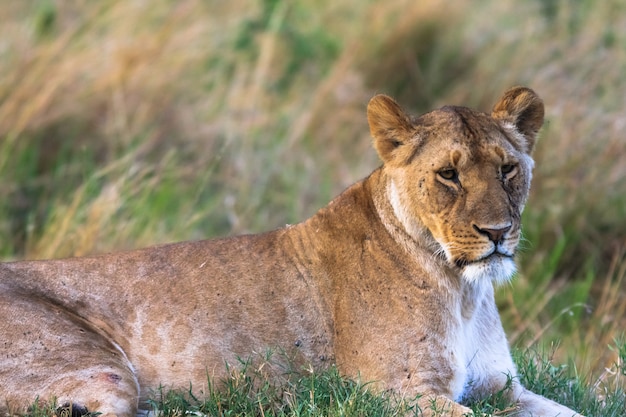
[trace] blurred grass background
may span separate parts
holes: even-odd
[[[4,259],[64,257],[145,246],[165,242],[261,231],[304,220],[350,184],[371,172],[380,163],[371,147],[365,115],[366,101],[377,92],[390,94],[412,113],[424,112],[448,103],[489,110],[504,90],[518,84],[533,87],[545,101],[547,118],[535,156],[537,162],[531,198],[526,210],[521,270],[514,282],[498,291],[498,301],[511,343],[522,348],[537,343],[560,343],[556,358],[572,358],[578,370],[602,380],[619,355],[607,347],[622,336],[626,322],[626,3],[621,1],[493,0],[448,2],[435,0],[342,1],[136,0],[97,2],[74,0],[5,0],[0,8],[0,253]]]

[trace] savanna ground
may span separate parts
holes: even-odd
[[[371,172],[379,163],[370,143],[365,114],[366,101],[378,91],[391,95],[416,114],[448,103],[488,110],[506,88],[519,84],[533,87],[546,102],[546,121],[535,156],[537,162],[531,197],[525,213],[524,240],[518,277],[498,291],[498,303],[511,344],[522,351],[533,346],[556,365],[521,358],[524,370],[548,365],[547,374],[565,369],[582,380],[602,399],[623,387],[626,313],[626,3],[619,1],[418,1],[266,1],[134,0],[98,2],[5,0],[0,10],[0,254],[3,259],[42,258],[82,255],[175,241],[266,230],[307,218],[349,184]],[[624,409],[593,413],[589,415],[624,415]]]

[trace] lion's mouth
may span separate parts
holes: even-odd
[[[478,258],[472,260],[464,258],[459,258],[454,262],[457,267],[462,269],[470,265],[475,264],[487,262],[491,260],[502,259],[512,259],[513,255],[508,254],[499,252],[495,249],[487,254]]]

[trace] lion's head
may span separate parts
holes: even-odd
[[[518,87],[508,90],[495,106],[491,115],[474,111],[464,107],[447,106],[415,118],[408,116],[393,99],[380,94],[371,100],[368,107],[368,119],[375,146],[384,164],[383,168],[389,179],[387,194],[395,215],[409,235],[417,241],[431,243],[433,252],[444,257],[452,267],[459,268],[467,281],[474,282],[485,277],[501,282],[510,278],[515,271],[514,255],[521,236],[520,219],[529,191],[533,161],[530,156],[534,146],[537,133],[543,123],[544,109],[542,100],[529,88]]]

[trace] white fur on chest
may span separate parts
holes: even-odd
[[[516,376],[516,370],[511,358],[509,348],[501,324],[495,304],[493,285],[491,281],[485,279],[467,286],[464,290],[462,297],[453,311],[454,315],[451,321],[451,327],[449,335],[455,370],[454,375],[450,382],[450,391],[454,399],[458,401],[468,396],[472,397],[478,391],[482,391],[486,384],[491,385],[495,377],[504,384],[507,378]]]

